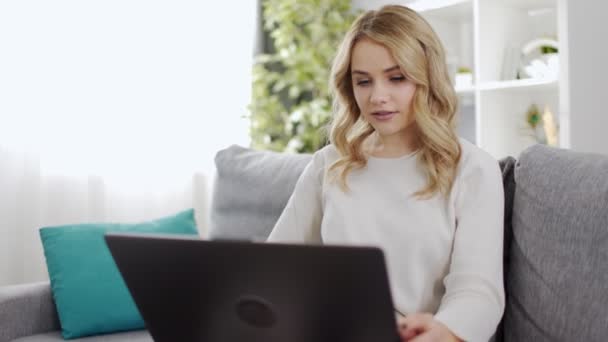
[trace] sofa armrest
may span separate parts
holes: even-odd
[[[0,342],[7,342],[20,337],[43,333],[51,331],[60,330],[60,326],[49,282],[42,282],[40,283],[33,283],[0,287]]]

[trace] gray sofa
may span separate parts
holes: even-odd
[[[516,162],[512,157],[501,160],[505,190],[505,284],[507,299],[505,315],[495,337],[495,341],[605,341],[608,336],[608,157],[578,153],[536,145],[524,151]],[[254,240],[264,240],[278,217],[310,156],[251,151],[241,147],[233,146],[217,154],[216,161],[218,172],[212,201],[210,238],[230,238]],[[0,288],[0,342],[15,341],[28,342],[61,341],[60,328],[48,282]],[[73,341],[152,341],[144,330],[78,339]]]

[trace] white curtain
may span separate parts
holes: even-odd
[[[218,150],[231,144],[248,145],[248,122],[243,118],[250,96],[252,55],[254,40],[257,1],[227,2],[223,1],[77,0],[6,0],[0,2],[0,286],[48,279],[38,229],[43,226],[88,222],[133,222],[152,219],[192,207],[196,209],[198,227],[204,233],[208,217],[207,209],[213,174],[213,156]]]

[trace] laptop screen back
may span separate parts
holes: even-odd
[[[196,238],[151,235],[106,234],[106,241],[117,265],[152,336],[156,342],[184,341],[219,342],[245,341],[250,342],[393,342],[398,340],[384,257],[380,249],[368,247],[318,246],[220,241],[207,241]]]

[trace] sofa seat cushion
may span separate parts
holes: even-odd
[[[72,342],[153,342],[153,340],[146,330],[140,330],[138,331],[133,331],[121,333],[93,336],[68,340]],[[12,342],[65,342],[66,340],[62,337],[61,333],[58,331],[56,332],[34,335],[17,339]]]
[[[603,341],[608,335],[608,158],[607,156],[580,153],[537,145],[522,152],[515,170],[515,191],[512,220],[512,240],[510,248],[510,267],[506,283],[507,301],[504,322],[505,341]]]

